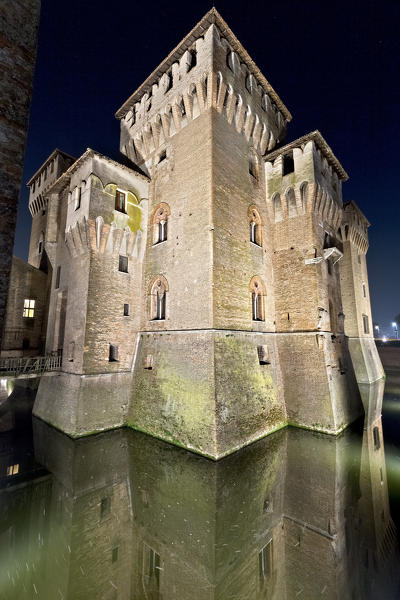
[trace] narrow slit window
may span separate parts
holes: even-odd
[[[364,282],[362,285],[363,293],[363,297],[366,298],[366,286]]]
[[[257,352],[260,366],[261,365],[266,365],[270,364],[270,362],[268,352],[268,348],[265,344],[261,346],[257,346]]]
[[[118,345],[112,344],[110,344],[109,347],[109,362],[118,362]]]
[[[375,450],[378,450],[380,447],[380,438],[379,431],[378,427],[374,427],[373,431],[374,445]]]
[[[117,546],[115,546],[112,550],[112,563],[113,563],[117,562],[118,558],[119,551],[119,547]]]
[[[56,275],[55,285],[55,289],[58,289],[60,286],[61,267],[62,266],[57,266]]]
[[[363,324],[364,334],[369,334],[369,320],[367,315],[364,315],[362,316],[363,320]]]
[[[105,497],[101,499],[100,508],[100,517],[103,518],[109,515],[111,511],[111,497]]]
[[[128,273],[128,257],[126,256],[119,255],[119,271],[124,273]]]
[[[129,316],[130,314],[130,305],[127,303],[125,303],[124,306],[123,315],[125,316]]]

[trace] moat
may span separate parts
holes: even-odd
[[[1,600],[62,599],[109,600],[228,600],[317,598],[364,599],[397,599],[400,579],[397,534],[400,524],[400,445],[396,437],[400,422],[400,395],[386,394],[383,406],[383,418],[364,430],[362,420],[336,437],[288,427],[216,463],[127,428],[74,441],[30,415],[35,392],[17,385],[2,406],[1,424],[0,537],[2,556],[0,595]]]

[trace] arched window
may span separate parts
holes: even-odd
[[[250,283],[250,287],[252,307],[252,321],[265,321],[265,287],[263,283],[259,277],[256,276],[252,278]]]
[[[301,206],[304,214],[306,213],[307,207],[308,186],[308,182],[303,182],[300,187]]]
[[[294,190],[291,188],[287,191],[286,195],[287,203],[288,217],[290,218],[295,217],[297,216],[297,212],[296,201]]]
[[[164,203],[160,203],[155,209],[153,213],[152,221],[153,229],[153,244],[157,244],[163,242],[167,240],[168,228],[168,219],[170,215],[170,210],[168,204]]]
[[[282,208],[281,199],[279,194],[275,194],[273,198],[273,202],[274,218],[275,222],[277,222],[282,221],[283,217],[282,212]]]
[[[164,320],[166,317],[166,298],[168,290],[168,284],[166,280],[162,275],[158,275],[152,282],[149,289],[150,301],[150,320]]]
[[[262,247],[262,221],[258,210],[255,205],[251,205],[248,210],[249,225],[250,231],[250,242]]]

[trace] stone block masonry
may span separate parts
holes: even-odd
[[[342,184],[349,177],[318,130],[282,146],[291,114],[218,13],[213,8],[116,113],[121,123],[120,148],[130,167],[88,150],[35,200],[46,203],[43,242],[49,262],[51,283],[46,344],[48,351],[63,349],[62,375],[42,378],[34,413],[74,437],[126,425],[217,460],[288,424],[335,435],[363,413],[362,399],[369,419],[378,413],[380,405],[364,387],[384,378],[373,340],[365,258],[368,223],[359,208],[342,200]],[[42,241],[34,227],[32,249]]]
[[[2,73],[1,84],[0,137],[0,258],[0,349],[2,344],[2,340],[14,241],[14,236],[17,216],[18,198],[20,189],[32,87],[36,56],[37,34],[41,0],[13,0],[2,4],[0,19],[0,68]]]

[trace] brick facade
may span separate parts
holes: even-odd
[[[115,162],[89,149],[43,193],[46,210],[43,241],[49,264],[50,288],[46,351],[63,350],[63,373],[54,378],[42,378],[34,413],[68,433],[76,436],[125,424],[217,459],[289,423],[336,435],[363,411],[357,383],[368,384],[384,376],[365,316],[371,321],[365,259],[367,221],[355,204],[342,204],[342,184],[348,176],[318,130],[283,146],[290,113],[214,8],[116,113],[121,122],[120,148],[132,167]],[[57,385],[60,411],[49,399],[53,385]],[[39,244],[35,227],[32,249]],[[67,397],[70,388],[75,390],[74,399]]]

